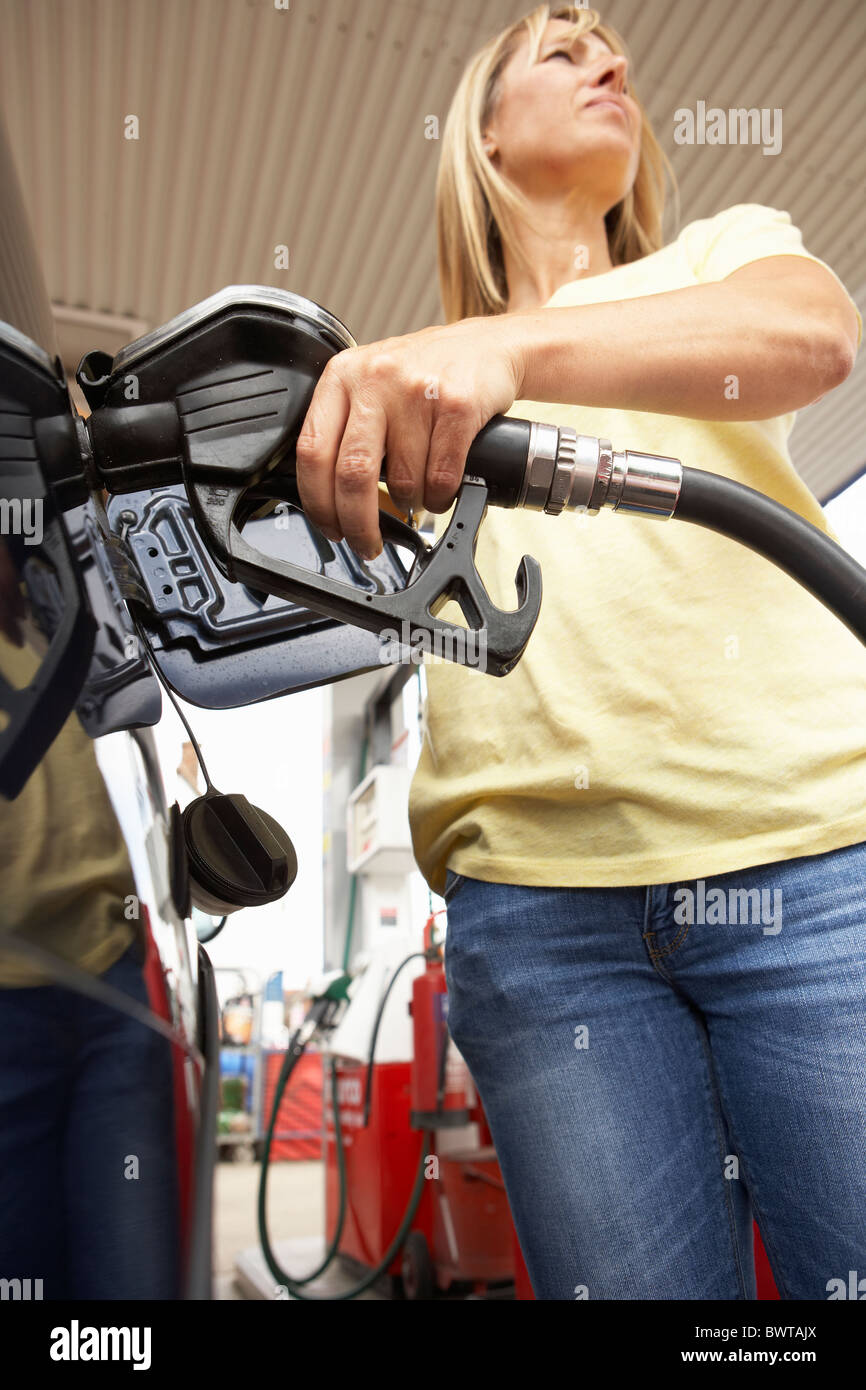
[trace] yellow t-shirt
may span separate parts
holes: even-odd
[[[0,800],[0,988],[42,985],[53,982],[40,968],[22,956],[3,950],[3,934],[12,932],[98,976],[108,970],[141,932],[141,925],[125,916],[136,890],[126,846],[95,756],[93,745],[74,714],[67,722],[15,801]],[[34,662],[29,649],[18,649],[0,636],[0,668],[8,680],[20,687],[29,679]]]
[[[515,608],[514,574],[524,552],[541,562],[543,589],[540,617],[521,661],[504,679],[435,659],[427,662],[426,732],[409,796],[414,855],[431,888],[443,892],[446,868],[487,881],[543,886],[621,886],[676,882],[839,848],[866,839],[866,649],[808,592],[766,560],[728,538],[684,522],[613,513],[559,516],[490,507],[480,531],[475,560],[494,603]],[[726,423],[647,413],[519,400],[508,414],[571,426],[580,433],[608,438],[614,446],[657,453],[737,480],[770,496],[833,536],[818,502],[794,469],[786,444],[796,413],[763,421]],[[758,205],[739,205],[685,227],[675,242],[642,259],[560,287],[548,302],[551,307],[633,298],[722,279],[747,262],[782,254],[809,255],[788,213]]]

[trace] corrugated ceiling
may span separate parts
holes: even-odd
[[[425,138],[425,116],[444,116],[463,63],[486,38],[529,6],[498,0],[294,0],[277,10],[273,0],[0,0],[0,90],[67,362],[94,346],[110,351],[230,282],[280,285],[320,301],[345,321],[358,341],[369,341],[440,321],[432,214],[437,143]],[[684,223],[742,201],[787,208],[810,250],[834,267],[866,315],[866,4],[861,0],[612,0],[598,7],[629,43],[640,93],[678,176]],[[866,468],[866,396],[863,355],[845,386],[799,416],[791,450],[804,477],[822,499]],[[783,152],[769,158],[756,146],[679,146],[673,141],[674,111],[701,101],[720,107],[782,108]],[[289,270],[274,269],[274,247],[288,246]],[[127,117],[138,117],[140,139],[123,138]]]

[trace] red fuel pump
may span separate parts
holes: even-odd
[[[412,1062],[373,1063],[372,1102],[365,1124],[363,1098],[364,1063],[338,1063],[338,1103],[344,1130],[349,1208],[339,1247],[340,1255],[357,1269],[371,1268],[383,1260],[409,1201],[419,1161],[418,1131],[430,1131],[429,1153],[425,1155],[424,1193],[398,1257],[389,1268],[390,1275],[402,1274],[402,1289],[408,1299],[428,1299],[459,1284],[481,1297],[506,1296],[515,1279],[516,1238],[504,1186],[484,1114],[470,1074],[447,1030],[447,991],[441,945],[434,940],[434,916],[429,917],[422,936],[427,968],[414,979],[410,1007],[413,1029]],[[339,1194],[333,1115],[327,1102],[326,1201],[328,1239],[335,1232]]]
[[[413,1022],[414,1057],[412,1071],[410,1122],[413,1128],[440,1129],[465,1126],[471,1122],[470,1112],[475,1102],[474,1088],[467,1068],[450,1038],[447,1027],[448,995],[441,948],[433,944],[434,918],[432,914],[424,926],[423,943],[427,963],[425,971],[414,979],[410,1010]]]
[[[516,1238],[503,1180],[480,1101],[467,1066],[447,1031],[448,997],[441,944],[434,941],[435,913],[424,926],[425,971],[414,980],[411,1008],[413,1027],[410,1125],[434,1131],[434,1151],[431,1155],[432,1241],[428,1248],[418,1232],[411,1232],[404,1248],[403,1283],[409,1297],[418,1296],[415,1289],[448,1288],[453,1282],[471,1283],[477,1296],[490,1297],[514,1280]]]

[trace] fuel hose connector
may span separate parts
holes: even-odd
[[[608,440],[579,434],[570,428],[532,421],[523,483],[516,505],[556,516],[565,510],[597,515],[602,507],[666,519],[674,514],[682,485],[683,467],[678,459],[630,450],[616,452]]]

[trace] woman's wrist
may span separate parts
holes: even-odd
[[[598,382],[589,380],[587,370],[592,354],[592,346],[582,329],[581,320],[585,312],[581,305],[561,308],[524,309],[502,314],[488,321],[496,325],[498,347],[510,364],[515,383],[515,399],[572,404],[591,403],[582,399],[581,385],[592,392],[598,392]]]
[[[514,400],[527,398],[525,387],[529,371],[532,352],[543,338],[543,326],[530,321],[538,316],[535,310],[499,314],[463,321],[477,329],[481,339],[488,335],[492,351],[500,353],[509,367],[514,383]]]

